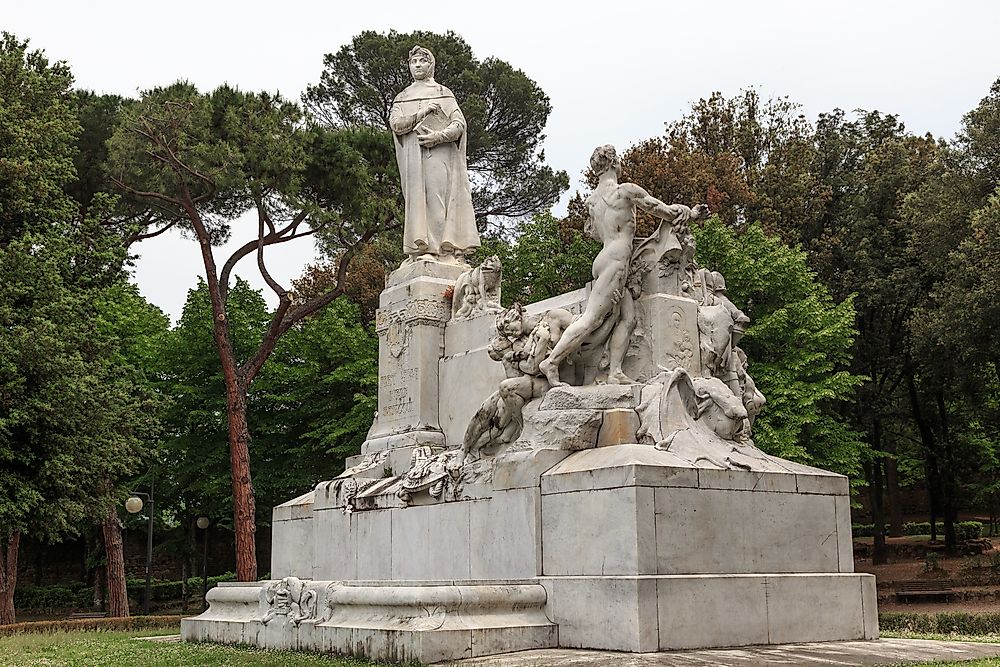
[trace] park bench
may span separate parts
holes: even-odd
[[[949,597],[954,595],[956,591],[953,589],[951,580],[910,580],[897,582],[897,589],[895,593],[896,598],[900,600],[907,598],[920,597]]]
[[[78,612],[70,614],[69,620],[82,619],[90,619],[103,618],[108,617],[108,612]]]

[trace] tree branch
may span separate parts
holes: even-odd
[[[137,233],[132,235],[127,239],[126,244],[129,246],[137,242],[156,237],[175,227],[178,221],[179,220],[174,220],[154,232],[142,233]]]
[[[262,241],[260,238],[248,242],[239,248],[227,259],[220,274],[220,284],[224,294],[228,291],[229,280],[232,272],[238,262],[255,251],[259,244],[268,245],[285,242],[311,235],[316,231],[311,229],[300,233],[295,232],[307,217],[307,211],[300,211],[288,225],[275,233],[265,236]]]
[[[114,184],[134,196],[155,199],[171,204],[183,209],[183,204],[180,200],[164,195],[161,193],[149,191],[141,191],[127,185],[122,181],[113,177],[111,179]]]

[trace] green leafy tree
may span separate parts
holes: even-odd
[[[557,220],[551,213],[542,213],[534,216],[520,226],[517,237],[511,241],[496,236],[484,238],[481,253],[484,257],[496,254],[500,258],[503,268],[503,285],[502,296],[505,306],[516,301],[525,304],[538,301],[583,287],[592,277],[592,261],[601,247],[598,242],[586,237],[570,222]]]
[[[73,147],[79,130],[71,94],[72,76],[68,66],[63,62],[50,63],[43,52],[29,50],[27,43],[4,31],[0,36],[0,243],[6,243],[28,231],[36,232],[73,216],[73,201],[65,196],[62,188],[74,178]]]
[[[349,262],[374,236],[400,226],[396,196],[399,187],[386,158],[389,149],[384,134],[364,129],[335,130],[303,126],[300,108],[276,95],[244,93],[225,85],[206,95],[184,82],[148,92],[128,111],[109,143],[109,169],[117,186],[131,198],[150,207],[163,225],[175,224],[197,240],[212,310],[212,333],[225,389],[238,579],[256,580],[255,520],[256,504],[250,466],[251,433],[248,422],[249,389],[282,337],[303,320],[345,293]],[[267,246],[313,235],[337,264],[335,283],[326,292],[302,302],[269,274],[264,254]],[[231,273],[241,259],[254,257],[262,277],[279,301],[254,348],[239,349],[234,338],[230,298]],[[246,212],[256,213],[256,230],[224,263],[216,259],[214,247],[232,234],[234,221]]]
[[[258,506],[257,525],[268,525],[271,507],[314,487],[317,482],[333,477],[343,469],[344,458],[359,452],[376,407],[377,375],[377,338],[358,322],[358,308],[342,297],[325,309],[292,329],[281,341],[248,393],[249,427],[254,434],[251,451]],[[159,483],[170,503],[168,509],[185,523],[200,515],[208,516],[214,525],[233,528],[225,512],[230,496],[224,381],[212,336],[213,316],[207,285],[203,281],[190,292],[181,318],[157,352],[163,392],[171,398],[166,424],[168,434],[161,454]],[[229,316],[234,344],[239,354],[249,354],[266,333],[270,314],[261,294],[239,279],[230,290]]]
[[[115,342],[102,332],[94,305],[101,291],[81,288],[73,280],[71,253],[75,250],[72,237],[27,235],[0,248],[0,267],[7,282],[0,300],[0,350],[2,354],[0,410],[0,523],[4,527],[6,572],[0,584],[0,623],[13,622],[12,594],[15,583],[17,547],[21,533],[51,542],[76,533],[87,523],[103,521],[119,498],[114,483],[133,474],[142,462],[147,442],[156,432],[155,401],[134,368],[114,363]]]
[[[78,532],[85,524],[102,521],[115,497],[114,482],[134,472],[147,438],[156,429],[150,408],[151,399],[130,369],[114,363],[115,342],[102,332],[94,305],[109,285],[121,279],[124,255],[119,242],[105,234],[92,216],[82,213],[67,192],[75,182],[74,158],[80,126],[75,113],[69,68],[63,63],[49,63],[42,52],[28,50],[27,44],[5,33],[0,38],[0,269],[6,285],[0,298],[0,376],[0,593],[0,624],[13,622],[18,550],[22,534],[50,542]]]
[[[132,387],[128,391],[135,397],[144,397],[144,415],[142,419],[128,423],[147,424],[143,436],[148,449],[144,462],[151,461],[154,449],[150,441],[158,434],[162,416],[165,411],[165,399],[159,388],[159,379],[156,361],[169,329],[169,319],[156,307],[146,301],[139,293],[136,285],[120,281],[100,293],[95,301],[97,320],[95,325],[98,335],[109,342],[108,363],[119,375],[121,381]],[[123,483],[131,480],[107,478],[104,485],[110,498],[100,523],[105,549],[105,567],[107,575],[107,611],[111,617],[125,617],[130,616],[125,575],[121,519],[119,515],[125,490]]]
[[[568,186],[568,175],[546,165],[541,147],[544,127],[551,110],[550,100],[531,78],[496,57],[478,61],[467,43],[452,31],[442,35],[423,31],[382,34],[366,30],[335,53],[326,55],[319,83],[308,88],[303,100],[316,121],[327,127],[369,127],[388,132],[389,113],[395,96],[413,81],[408,69],[408,52],[417,43],[435,53],[435,79],[453,90],[468,123],[468,166],[472,182],[474,209],[481,222],[494,217],[517,218],[548,209]]]
[[[863,378],[848,372],[856,333],[854,300],[851,296],[837,303],[809,267],[806,252],[785,245],[776,237],[766,235],[760,225],[752,225],[739,236],[715,217],[696,230],[698,264],[723,273],[730,297],[752,320],[741,344],[751,361],[750,371],[768,403],[754,425],[754,440],[760,447],[775,455],[854,476],[858,474],[865,446],[858,433],[837,412],[838,403],[851,397]]]

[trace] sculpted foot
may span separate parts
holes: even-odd
[[[607,384],[635,384],[635,381],[628,376],[622,371],[619,371],[610,375],[607,380]]]
[[[548,359],[544,359],[539,365],[539,369],[546,377],[551,387],[566,386],[567,383],[560,381],[559,374],[558,365],[554,364]]]

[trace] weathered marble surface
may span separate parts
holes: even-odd
[[[380,659],[431,661],[546,646],[597,648],[640,653],[695,647],[877,638],[874,577],[853,572],[848,482],[845,477],[767,455],[750,439],[754,420],[766,402],[754,383],[739,343],[750,319],[728,299],[723,276],[697,264],[688,223],[706,214],[705,208],[663,204],[634,184],[618,183],[615,151],[606,145],[594,153],[601,184],[589,200],[590,226],[605,246],[595,261],[595,281],[583,289],[524,307],[517,304],[499,312],[499,266],[470,270],[453,251],[449,261],[416,258],[389,275],[375,323],[380,339],[379,409],[368,438],[343,474],[274,509],[272,583],[219,588],[206,615],[185,621],[184,637],[361,654]],[[662,224],[647,239],[633,239],[636,207],[660,217]]]
[[[904,639],[881,639],[874,641],[847,641],[785,644],[773,646],[755,646],[733,649],[683,650],[636,655],[618,652],[572,649],[546,649],[525,651],[507,655],[468,659],[451,664],[462,667],[537,667],[541,665],[565,667],[759,667],[763,665],[780,665],[784,667],[805,667],[819,665],[855,666],[868,665],[895,665],[936,661],[962,661],[1000,656],[1000,644]]]
[[[311,596],[311,606],[294,604],[295,616],[281,609],[270,592],[288,586],[288,579],[235,585],[224,583],[209,593],[210,608],[200,616],[182,620],[181,635],[186,640],[255,645],[264,648],[310,650],[362,656],[381,661],[433,663],[448,660],[556,646],[558,630],[545,614],[546,590],[536,582],[447,580],[419,581],[305,581],[303,594]]]
[[[424,256],[462,264],[465,254],[474,251],[480,244],[472,202],[466,159],[467,125],[465,118],[452,92],[434,80],[435,59],[430,50],[415,45],[410,52],[408,61],[413,83],[397,95],[393,102],[388,121],[394,137],[396,154],[405,202],[403,251],[413,260]]]

